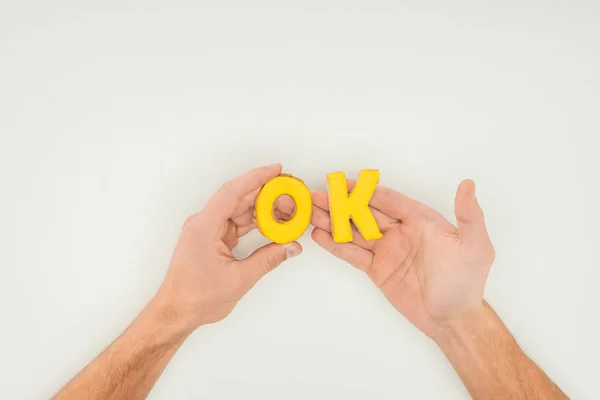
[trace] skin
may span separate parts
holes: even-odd
[[[327,193],[313,192],[313,239],[325,249],[367,273],[396,309],[420,330],[435,341],[451,362],[473,397],[482,399],[567,398],[557,386],[524,354],[499,318],[483,299],[483,292],[488,273],[494,259],[494,250],[486,230],[482,212],[476,200],[473,181],[463,181],[459,187],[455,201],[456,227],[433,210],[390,189],[378,187],[369,204],[384,237],[368,243],[355,232],[353,243],[334,243],[330,233]],[[229,315],[239,300],[267,273],[289,258],[299,254],[303,250],[296,241],[285,245],[270,244],[258,249],[248,258],[237,261],[230,252],[240,238],[253,229],[254,202],[260,186],[281,173],[281,164],[275,164],[253,170],[223,185],[201,211],[186,220],[164,280],[157,293],[125,332],[56,395],[53,399],[141,399],[145,398],[174,354],[189,335],[199,327],[219,321]],[[293,202],[281,196],[275,204],[275,215],[283,220],[293,215]],[[349,191],[355,183],[348,181]]]
[[[57,394],[53,398],[57,400],[74,399],[142,399],[146,397],[171,358],[188,336],[200,326],[217,322],[229,315],[237,303],[256,283],[263,276],[287,259],[301,253],[302,247],[296,242],[280,245],[272,243],[258,249],[246,259],[236,260],[230,252],[240,238],[256,227],[253,221],[255,199],[261,186],[281,173],[281,164],[275,164],[253,170],[224,184],[208,202],[202,211],[189,217],[185,222],[164,280],[157,293],[128,329],[99,356]]]
[[[475,183],[466,179],[459,185],[455,200],[456,226],[428,207],[393,190],[379,185],[370,201],[370,208],[383,234],[381,240],[365,241],[355,230],[352,243],[335,243],[331,237],[327,192],[313,192],[313,239],[326,250],[366,273],[396,309],[416,327],[435,341],[451,362],[474,399],[563,399],[568,398],[532,360],[525,355],[500,319],[483,298],[484,287],[495,255],[485,224],[483,212],[475,196]],[[355,182],[348,180],[349,191]]]

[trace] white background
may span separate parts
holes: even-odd
[[[307,2],[98,1],[94,3],[0,0],[0,397],[8,399],[48,398],[120,333],[156,290],[166,269],[183,219],[201,207],[220,183],[255,166],[281,161],[285,172],[301,177],[312,189],[325,188],[325,174],[341,169],[351,176],[362,168],[380,168],[382,183],[423,201],[452,219],[454,191],[461,178],[474,178],[498,255],[485,294],[525,349],[572,398],[598,398],[599,215],[600,5],[591,1],[466,3],[313,1]],[[152,392],[150,399],[463,399],[469,396],[437,347],[396,313],[366,276],[327,254],[311,242],[308,232],[300,241],[306,251],[262,280],[224,322],[200,329],[183,345]],[[239,254],[245,254],[263,240],[256,234],[243,241]]]

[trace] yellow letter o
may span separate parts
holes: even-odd
[[[291,242],[299,238],[307,228],[310,222],[312,209],[312,203],[310,191],[302,181],[294,177],[287,175],[281,175],[266,183],[261,189],[257,197],[255,205],[256,213],[256,220],[258,228],[263,235],[275,243],[286,243]],[[273,209],[275,200],[282,195],[289,195],[293,200],[295,204],[295,211],[290,220],[286,221],[279,221],[274,218],[273,213]]]

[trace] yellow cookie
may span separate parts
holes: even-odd
[[[255,205],[257,227],[264,236],[276,243],[289,243],[299,238],[307,228],[310,222],[312,210],[312,201],[310,192],[306,185],[300,180],[289,175],[280,175],[266,183],[261,189],[257,197]],[[295,204],[295,211],[289,221],[278,221],[273,215],[274,201],[282,195],[289,195],[293,200]]]
[[[348,194],[346,179],[343,172],[337,172],[329,174],[327,178],[329,197],[329,204],[331,221],[332,235],[335,242],[349,242],[353,240],[353,236],[350,221],[351,220],[365,240],[372,240],[381,238],[382,234],[379,229],[373,215],[368,206],[377,185],[379,178],[379,171],[375,170],[363,170],[359,172],[359,177],[351,193]]]

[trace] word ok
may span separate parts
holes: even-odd
[[[290,175],[281,175],[269,181],[261,188],[256,201],[256,220],[258,228],[264,236],[276,243],[287,243],[295,240],[301,236],[309,225],[312,211],[312,202],[309,188],[300,180]],[[379,179],[379,170],[362,170],[352,192],[348,194],[347,183],[343,172],[330,173],[327,178],[332,236],[335,242],[349,242],[353,240],[353,235],[350,223],[350,218],[365,240],[373,240],[383,237],[368,206]],[[290,219],[286,221],[280,221],[273,216],[274,201],[282,195],[289,195],[295,203],[295,211]]]

